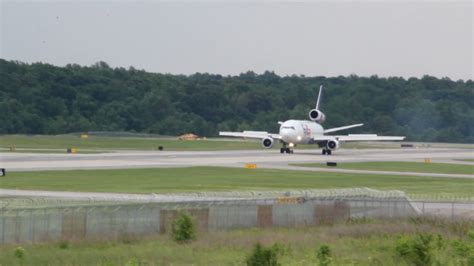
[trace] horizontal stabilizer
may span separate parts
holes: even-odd
[[[363,125],[362,123],[358,124],[355,124],[341,127],[333,128],[325,130],[324,129],[324,133],[328,133],[344,130],[356,127],[364,126]]]

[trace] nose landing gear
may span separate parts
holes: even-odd
[[[284,146],[280,149],[280,153],[284,154],[283,153],[293,154],[293,149],[289,149],[291,148]]]
[[[287,147],[286,148],[282,148],[280,149],[280,153],[284,153],[293,154],[294,151],[291,149]]]

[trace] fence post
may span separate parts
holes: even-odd
[[[31,226],[30,227],[31,231],[30,229],[31,236],[30,238],[32,243],[36,242],[35,241],[35,219],[36,221],[34,214],[34,210],[32,209],[30,209],[30,222]]]
[[[17,209],[15,213],[15,242],[18,243],[20,242],[21,230],[21,224],[18,220],[19,213],[19,209]]]
[[[45,237],[48,239],[50,239],[49,230],[49,216],[48,209],[46,208],[44,208],[44,217],[46,224],[45,222],[46,232]]]
[[[407,209],[406,206],[407,204],[404,200],[403,205],[403,217],[405,217],[407,213]]]
[[[367,202],[364,198],[364,217],[367,217]]]
[[[6,225],[5,221],[6,217],[5,216],[5,209],[3,206],[2,211],[2,244],[5,244],[5,231],[6,233],[5,227],[5,223]]]
[[[454,219],[454,202],[451,202],[451,219]]]
[[[76,219],[75,214],[75,207],[72,207],[71,210],[72,224],[71,228],[72,234],[72,239],[75,240],[76,240],[76,234],[75,229],[76,231],[75,224],[76,226],[75,219]]]

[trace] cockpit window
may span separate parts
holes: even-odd
[[[295,130],[295,127],[291,126],[283,126],[280,128],[284,129],[288,129]]]

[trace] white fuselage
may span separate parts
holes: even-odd
[[[314,121],[304,120],[288,120],[283,122],[280,127],[279,134],[282,138],[285,143],[290,143],[294,145],[299,144],[306,144],[310,143],[313,138],[317,136],[321,136],[324,134],[324,130],[322,126]]]

